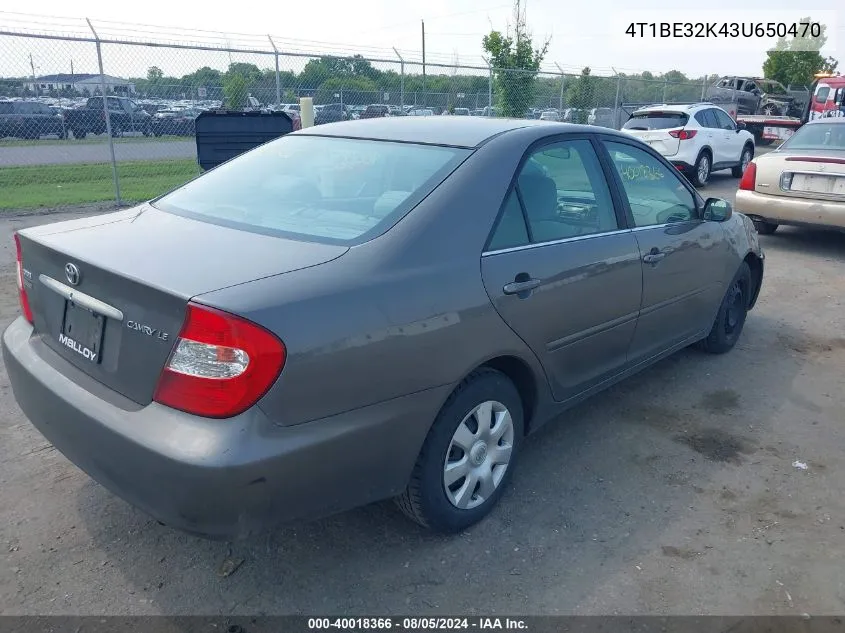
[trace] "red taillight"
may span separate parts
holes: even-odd
[[[754,191],[756,183],[756,164],[753,162],[749,163],[744,172],[739,184],[739,190]]]
[[[34,321],[28,297],[27,291],[24,285],[23,267],[21,246],[19,236],[15,233],[14,238],[16,250],[17,283],[19,294],[19,299],[23,315],[29,323],[33,323]]]
[[[680,140],[686,140],[691,139],[696,136],[697,130],[679,129],[681,130],[669,130],[669,135]]]
[[[161,404],[193,414],[211,418],[228,418],[241,413],[256,403],[267,391],[278,377],[285,363],[286,351],[284,344],[272,333],[260,326],[237,316],[209,307],[188,303],[186,319],[167,364],[160,377],[153,399]]]

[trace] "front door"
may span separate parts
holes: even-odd
[[[594,145],[588,136],[546,144],[530,154],[506,200],[481,262],[484,285],[502,319],[520,336],[542,362],[556,399],[563,402],[602,382],[624,366],[637,319],[643,285],[638,244],[612,197]]]
[[[691,342],[709,330],[724,292],[722,277],[729,247],[720,223],[702,221],[698,198],[677,173],[649,151],[624,141],[605,140],[604,144],[615,170],[641,254],[643,286],[642,301],[638,322],[629,353],[631,363],[643,361],[669,350]]]

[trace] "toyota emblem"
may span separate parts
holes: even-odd
[[[71,263],[67,263],[64,268],[66,277],[69,283],[75,286],[79,284],[81,279],[81,274],[78,268],[75,264]]]

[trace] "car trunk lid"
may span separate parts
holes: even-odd
[[[651,111],[646,113],[634,113],[628,121],[622,126],[624,131],[646,143],[662,155],[668,157],[676,155],[680,148],[680,137],[670,135],[670,131],[677,132],[685,127],[689,119],[687,114],[680,112],[669,112]]]
[[[779,151],[758,159],[755,189],[759,193],[789,197],[839,201],[845,200],[845,159],[839,151],[823,151],[802,152]]]
[[[297,241],[248,232],[178,216],[145,205],[134,210],[21,230],[20,235],[24,276],[37,335],[63,358],[93,378],[141,405],[148,404],[185,318],[187,302],[191,297],[234,285],[327,262],[344,254],[348,247]]]

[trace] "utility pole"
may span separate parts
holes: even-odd
[[[428,101],[426,93],[427,88],[426,85],[426,66],[425,55],[425,33],[424,20],[421,20],[422,46],[422,56],[423,94],[423,98],[425,102],[423,105],[427,105]]]
[[[36,95],[40,95],[40,92],[38,88],[38,84],[36,82],[35,71],[35,67],[33,57],[30,52],[29,57],[31,69],[31,73],[33,85],[33,89],[36,93]]]

